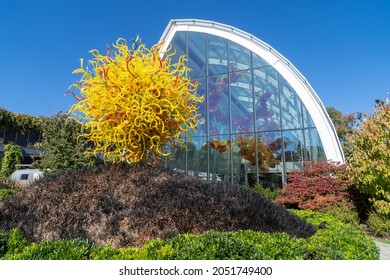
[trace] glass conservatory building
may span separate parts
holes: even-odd
[[[198,94],[204,96],[206,100],[198,107],[203,119],[198,128],[187,140],[187,149],[174,152],[165,164],[169,167],[210,180],[225,180],[235,183],[252,185],[259,182],[266,186],[275,187],[282,186],[286,174],[293,169],[302,168],[304,161],[329,160],[344,162],[343,153],[333,125],[321,101],[308,82],[290,62],[270,46],[253,36],[236,28],[215,22],[200,20],[171,20],[165,30],[160,41],[164,42],[163,49],[167,49],[171,44],[176,53],[173,59],[177,59],[182,55],[186,55],[188,66],[193,70],[189,72],[190,78],[198,82]]]

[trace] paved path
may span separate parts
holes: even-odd
[[[374,241],[376,243],[380,250],[380,260],[390,260],[390,244],[382,243],[384,242]]]

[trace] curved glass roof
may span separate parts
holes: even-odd
[[[233,27],[209,21],[199,20],[171,20],[160,40],[164,42],[163,50],[171,44],[176,53],[174,59],[182,55],[187,55],[188,66],[193,70],[188,75],[199,83],[198,93],[207,97],[199,109],[205,120],[198,128],[189,144],[189,151],[175,154],[174,167],[211,179],[220,179],[243,183],[260,180],[275,181],[268,175],[279,173],[285,174],[290,170],[302,167],[303,162],[309,160],[325,159],[343,162],[344,158],[334,127],[321,101],[308,82],[290,62],[270,46],[251,35]]]

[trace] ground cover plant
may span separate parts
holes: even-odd
[[[314,235],[308,238],[294,238],[284,232],[268,233],[250,230],[220,232],[213,230],[200,234],[180,234],[171,238],[150,240],[141,247],[129,247],[115,248],[109,245],[99,245],[88,240],[79,238],[71,240],[48,240],[37,243],[29,243],[21,231],[15,229],[8,232],[0,231],[0,259],[20,259],[35,260],[46,259],[69,260],[122,260],[126,259],[141,260],[205,260],[209,259],[224,260],[254,260],[258,259],[279,260],[325,260],[329,259],[336,260],[348,259],[369,260],[379,259],[379,252],[373,240],[360,231],[328,215],[310,211],[294,211],[294,214],[300,216],[308,222],[321,225]]]
[[[208,182],[199,178],[148,165],[138,164],[129,165],[124,163],[96,168],[86,168],[71,172],[66,172],[46,177],[32,186],[22,190],[0,203],[0,228],[6,230],[20,228],[30,242],[40,242],[44,240],[84,238],[101,245],[110,244],[114,247],[142,246],[145,242],[158,238],[164,239],[185,233],[200,234],[210,230],[224,231],[249,230],[268,232],[285,232],[291,236],[305,238],[315,234],[316,228],[288,211],[283,207],[261,196],[250,189],[228,183],[218,182]]]

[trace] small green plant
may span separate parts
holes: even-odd
[[[357,211],[354,210],[344,205],[335,205],[328,208],[324,211],[328,215],[338,219],[344,223],[347,224],[351,225],[356,228],[360,228],[360,222],[359,217]]]
[[[9,197],[10,196],[16,193],[16,189],[0,189],[0,201],[2,201]]]
[[[270,200],[275,201],[279,195],[279,193],[278,189],[272,189],[268,187],[264,187],[264,186],[260,184],[255,184],[252,189],[256,192],[263,196],[264,197],[268,198]]]
[[[31,260],[85,260],[89,259],[91,248],[93,244],[87,240],[79,239],[75,239],[73,240],[50,240],[44,241],[38,244],[33,243],[26,247],[22,250],[11,256],[8,256],[8,259]]]
[[[369,216],[367,221],[366,222],[366,223],[370,230],[371,230],[377,235],[384,238],[390,238],[390,220],[388,216],[386,216],[379,214],[375,212],[372,212]]]
[[[23,159],[23,154],[21,149],[19,145],[13,144],[6,144],[4,147],[5,154],[2,160],[2,164],[0,173],[0,177],[6,177],[11,176],[12,172],[16,170],[16,165],[21,163]]]

